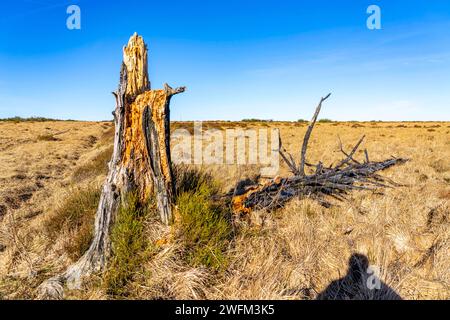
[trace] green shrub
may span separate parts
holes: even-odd
[[[119,209],[115,222],[112,228],[111,235],[112,254],[109,267],[104,277],[106,290],[109,295],[116,296],[126,296],[127,292],[126,285],[132,278],[136,270],[144,259],[144,254],[148,245],[144,235],[144,224],[147,214],[151,211],[151,206],[144,206],[140,205],[136,194],[130,192]]]
[[[174,179],[176,188],[175,195],[178,196],[186,192],[194,192],[198,191],[200,187],[206,184],[209,184],[210,188],[214,189],[212,193],[217,193],[217,187],[213,187],[212,184],[213,179],[210,174],[206,173],[202,171],[196,167],[185,165],[178,165],[173,167]]]
[[[319,123],[329,123],[333,122],[333,120],[325,118],[323,119],[318,120]]]
[[[186,248],[187,252],[186,258],[188,263],[194,266],[202,265],[217,270],[226,268],[227,262],[225,253],[232,235],[232,226],[229,212],[225,206],[215,203],[212,199],[215,191],[214,186],[206,182],[199,185],[195,191],[190,191],[180,194],[177,199],[177,203],[180,217],[177,222],[179,237],[183,242]]]

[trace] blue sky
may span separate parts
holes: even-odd
[[[65,119],[96,120],[110,119],[115,102],[111,93],[117,86],[123,46],[134,31],[144,36],[149,48],[149,71],[153,88],[161,88],[165,81],[174,86],[187,85],[188,91],[172,99],[172,120],[190,120],[258,118],[280,120],[310,118],[319,98],[329,92],[334,93],[324,107],[321,117],[343,120],[450,120],[450,2],[446,0],[421,1],[409,0],[360,0],[256,1],[252,0],[202,1],[110,1],[18,0],[1,2],[0,11],[0,117],[23,116],[41,116]],[[367,7],[373,3],[381,7],[382,30],[370,30],[366,27]],[[66,7],[76,3],[81,9],[81,30],[67,30],[66,25]]]

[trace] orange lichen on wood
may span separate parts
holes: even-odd
[[[150,161],[146,146],[145,137],[142,126],[142,120],[143,110],[148,106],[151,112],[151,116],[158,136],[158,142],[160,153],[161,170],[166,180],[171,183],[172,179],[170,167],[170,156],[167,152],[166,130],[168,130],[165,117],[167,106],[170,98],[164,90],[151,90],[140,94],[130,106],[125,115],[125,145],[122,162],[124,166],[133,172],[135,182],[137,182],[143,192],[143,198],[145,199],[154,192],[153,185],[149,163]]]
[[[170,97],[165,90],[152,90],[144,93],[137,97],[136,103],[141,103],[145,106],[149,106],[151,110],[152,120],[155,126],[158,137],[159,150],[161,151],[160,158],[162,173],[167,181],[171,181],[172,179],[170,167],[170,152],[168,148],[170,141],[167,134],[170,130],[169,123],[166,123],[169,101]]]
[[[279,185],[282,181],[281,177],[277,176],[276,177],[264,183],[254,186],[250,186],[246,188],[244,193],[237,195],[233,196],[232,201],[232,206],[234,214],[248,214],[252,212],[253,208],[249,207],[245,205],[246,200],[254,193],[259,192],[265,188],[269,187],[273,185]]]
[[[251,212],[251,208],[249,208],[245,206],[245,202],[251,194],[259,190],[259,188],[253,188],[249,190],[247,190],[245,194],[234,196],[232,199],[232,204],[233,212],[237,214],[247,214]]]
[[[133,180],[141,193],[141,198],[146,199],[153,191],[153,184],[150,169],[148,165],[149,160],[145,143],[145,139],[142,128],[142,112],[145,105],[134,102],[129,107],[125,114],[124,150],[122,160],[122,166],[133,173]]]
[[[138,189],[142,200],[146,200],[155,191],[151,165],[153,156],[159,162],[161,172],[168,188],[172,188],[172,175],[170,165],[170,151],[168,134],[169,130],[168,109],[171,93],[166,90],[150,90],[150,85],[147,68],[147,48],[142,37],[135,34],[129,39],[128,45],[123,48],[123,62],[127,70],[126,103],[124,118],[124,131],[122,164],[129,174],[133,174],[132,181],[134,186]],[[151,117],[145,121],[153,122],[150,126],[156,131],[156,136],[152,138],[158,141],[151,141],[157,144],[159,152],[150,156],[146,143],[146,134],[143,128],[143,112],[148,107]]]

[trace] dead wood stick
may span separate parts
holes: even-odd
[[[301,151],[301,160],[300,165],[298,171],[301,176],[305,176],[305,171],[306,153],[308,144],[311,134],[312,131],[316,122],[321,109],[322,103],[330,97],[331,93],[325,97],[321,98],[321,99],[317,107],[314,115],[311,121],[310,122],[304,137],[303,143]]]
[[[185,92],[186,88],[187,87],[178,87],[174,89],[166,83],[164,85],[164,89],[166,93],[168,96],[172,96],[180,93]]]
[[[290,168],[292,173],[294,174],[298,174],[298,171],[296,167],[295,161],[290,153],[288,153],[282,145],[281,135],[280,137],[279,135],[279,153],[283,159],[289,167]],[[290,159],[287,159],[285,152],[289,155]]]
[[[356,152],[360,145],[363,141],[365,137],[365,135],[363,135],[347,157],[347,158],[341,161],[335,168],[336,169],[337,169],[348,163],[351,160],[353,160],[353,156],[355,152]],[[341,149],[342,151],[342,147],[341,145]]]
[[[65,130],[61,131],[60,131],[53,134],[53,136],[60,135],[66,133],[70,131],[70,129]]]
[[[371,162],[369,161],[369,157],[367,149],[364,150],[366,160],[366,164],[367,163]]]
[[[349,157],[349,155],[343,148],[342,142],[340,137],[338,134],[339,146],[341,153],[342,153],[347,157]],[[353,158],[350,159],[356,164],[360,164],[361,163]]]

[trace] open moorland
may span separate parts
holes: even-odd
[[[331,164],[343,159],[339,147],[339,138],[345,150],[350,150],[362,135],[367,135],[356,158],[363,159],[366,148],[372,160],[383,160],[392,156],[410,158],[406,163],[380,173],[403,186],[374,191],[358,191],[350,193],[345,201],[327,209],[311,199],[295,199],[282,209],[270,212],[253,212],[247,220],[234,219],[229,205],[221,198],[240,180],[257,176],[259,165],[185,165],[176,167],[177,195],[177,213],[175,225],[167,227],[159,222],[151,202],[146,209],[135,209],[131,198],[121,211],[112,233],[113,253],[106,274],[94,276],[80,289],[66,292],[69,299],[278,299],[358,299],[370,298],[397,299],[450,299],[450,122],[332,122],[322,121],[316,125],[311,138],[307,156],[311,163]],[[0,121],[0,299],[33,299],[37,297],[37,288],[42,281],[62,271],[81,256],[91,242],[94,217],[112,149],[114,130],[112,122],[28,121]],[[205,122],[202,129],[253,128],[279,128],[284,147],[297,158],[307,123],[246,121],[242,122]],[[369,267],[382,281],[380,290],[370,290],[366,285],[372,273],[359,273]],[[172,129],[185,128],[192,132],[192,122],[173,122]],[[289,175],[289,169],[282,163],[279,175]]]

